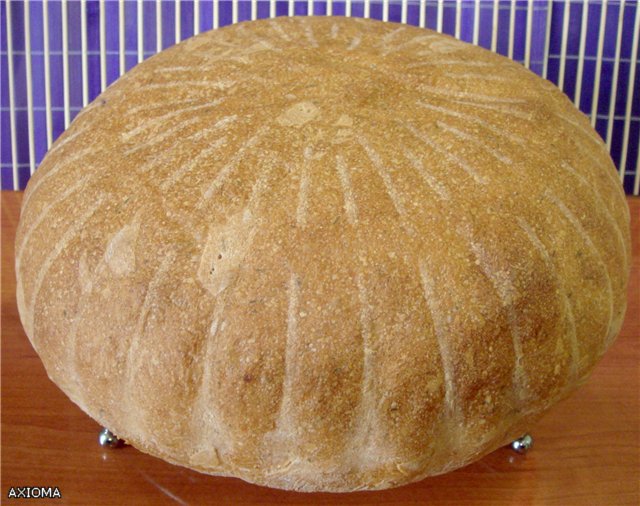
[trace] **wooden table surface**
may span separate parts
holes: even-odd
[[[37,504],[123,505],[128,504],[262,504],[465,504],[609,505],[640,505],[640,260],[640,199],[629,198],[632,217],[633,260],[627,317],[620,336],[587,383],[571,397],[558,405],[532,430],[536,448],[524,457],[504,448],[458,471],[392,490],[346,494],[304,494],[273,490],[249,484],[237,479],[212,477],[169,464],[128,447],[116,450],[104,449],[97,444],[98,425],[77,407],[50,381],[22,329],[15,302],[14,239],[22,193],[6,192],[2,193],[2,387],[2,460],[1,491],[2,503],[19,504],[19,500],[6,500],[11,486],[58,486],[63,499],[38,500]]]

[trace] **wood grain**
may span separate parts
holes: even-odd
[[[37,504],[238,504],[438,504],[453,505],[468,504],[623,505],[638,505],[640,501],[640,350],[640,198],[629,198],[632,220],[633,259],[627,316],[620,337],[598,366],[589,380],[577,393],[554,408],[533,431],[535,449],[524,457],[504,448],[458,471],[392,490],[341,495],[292,493],[258,487],[237,479],[212,477],[174,466],[141,453],[130,447],[118,450],[103,450],[97,443],[98,425],[77,408],[47,377],[42,365],[22,330],[15,303],[14,238],[23,193],[4,191],[2,195],[2,457],[1,496],[4,504],[10,486],[59,486],[63,500],[39,500]]]

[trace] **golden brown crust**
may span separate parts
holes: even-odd
[[[48,154],[27,188],[16,244],[19,311],[27,333],[52,378],[82,409],[145,452],[194,469],[287,489],[347,491],[395,486],[459,467],[515,437],[583,380],[616,336],[624,315],[630,251],[628,210],[606,146],[560,90],[507,59],[431,31],[379,22],[340,18],[281,18],[237,25],[196,36],[144,62],[115,83],[82,112]]]

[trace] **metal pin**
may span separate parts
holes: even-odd
[[[533,444],[533,440],[532,436],[528,434],[524,434],[523,436],[515,440],[511,444],[511,448],[516,452],[520,454],[524,454],[532,448]]]
[[[120,439],[107,428],[103,428],[99,435],[98,441],[101,446],[105,447],[116,448],[120,447],[124,445],[124,440]]]

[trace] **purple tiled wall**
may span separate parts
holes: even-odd
[[[18,188],[24,188],[30,176],[31,162],[29,146],[25,43],[25,9],[29,9],[32,77],[34,167],[40,162],[47,150],[43,23],[44,2],[8,0],[0,4],[2,23],[0,54],[1,66],[0,113],[1,140],[0,155],[2,189],[14,189],[8,61],[7,14],[11,10],[13,65],[15,145]],[[611,133],[611,155],[622,172],[626,191],[632,193],[638,170],[638,154],[640,134],[640,68],[635,73],[634,82],[629,86],[629,76],[632,66],[638,67],[638,60],[631,61],[633,42],[639,31],[635,25],[638,1],[608,1],[607,5],[596,126],[602,138],[607,138],[609,118],[613,118]],[[503,1],[498,2],[497,52],[508,56],[511,9],[515,6],[514,23],[513,58],[524,63],[528,14],[532,14],[531,69],[542,76],[545,63],[550,81],[559,84],[565,8],[565,1]],[[570,3],[566,48],[564,90],[571,99],[575,98],[583,11],[587,17],[580,108],[587,114],[591,114],[601,15],[604,3],[600,1],[575,1]],[[62,2],[48,1],[52,124],[53,140],[64,130]],[[82,64],[81,27],[82,5],[80,1],[68,1],[67,6],[69,69],[68,73],[70,118],[82,108]],[[100,43],[99,37],[100,5],[99,0],[86,0],[87,80],[90,101],[99,94],[101,86]],[[105,5],[106,27],[106,81],[111,84],[119,75],[119,2],[106,0]],[[444,1],[442,31],[454,35],[457,7],[461,8],[460,39],[472,42],[476,7],[475,1]],[[180,38],[188,38],[194,34],[194,9],[200,9],[200,31],[212,29],[214,3],[210,0],[180,2]],[[126,69],[133,67],[138,59],[138,1],[126,0],[124,4],[125,43],[124,48]],[[143,54],[145,58],[156,52],[156,1],[145,0],[143,4]],[[494,4],[493,0],[480,2],[478,43],[488,49],[491,45]],[[160,5],[163,25],[162,48],[175,44],[176,2],[164,1]],[[388,21],[402,22],[402,1],[385,2],[372,0],[370,4],[370,17],[382,20],[388,5]],[[422,1],[410,0],[406,2],[407,24],[421,24]],[[220,27],[233,22],[232,0],[219,0],[218,15]],[[426,0],[424,25],[436,30],[438,4],[437,0]],[[635,91],[628,126],[628,141],[625,167],[621,167],[628,93]],[[252,1],[238,0],[238,21],[251,19]],[[258,18],[270,17],[272,1],[260,0],[256,3]],[[327,1],[313,1],[312,8],[313,15],[327,15]],[[347,8],[347,1],[332,1],[332,15],[345,15]],[[354,0],[351,4],[352,16],[364,16],[366,2]],[[275,11],[278,16],[289,14],[289,1],[275,1]],[[307,15],[309,1],[298,1],[294,3],[294,14]],[[611,109],[614,71],[617,64],[618,70],[615,103]],[[621,31],[618,64],[615,59],[619,29]],[[548,22],[550,36],[548,50],[544,46]]]

